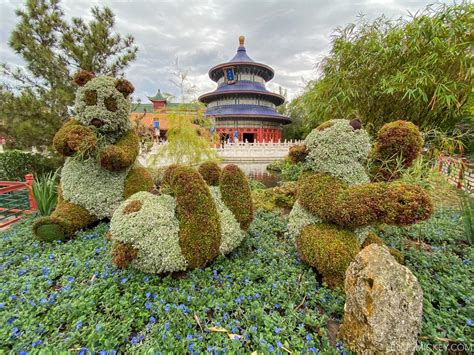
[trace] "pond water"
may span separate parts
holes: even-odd
[[[268,164],[262,163],[237,163],[238,166],[251,178],[257,181],[261,182],[267,187],[276,187],[281,180],[281,178],[279,175],[266,170]],[[225,165],[227,164],[222,164]]]

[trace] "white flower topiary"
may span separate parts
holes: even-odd
[[[221,232],[221,239],[220,252],[225,255],[231,252],[240,245],[243,240],[246,234],[240,229],[240,225],[235,218],[235,217],[225,204],[222,199],[220,188],[215,186],[210,186],[209,188],[212,196],[216,205],[220,220]]]
[[[306,137],[305,142],[308,152],[305,163],[305,168],[309,170],[328,173],[350,184],[355,184],[368,183],[370,180],[365,169],[365,164],[371,147],[369,134],[363,129],[354,130],[350,125],[348,120],[332,120],[322,124],[321,126],[315,129]]]
[[[312,224],[321,223],[321,219],[307,211],[297,200],[294,204],[289,216],[288,224],[287,228],[288,228],[287,234],[290,239],[295,242],[297,238],[305,227]]]
[[[65,199],[86,209],[100,220],[106,217],[111,217],[114,211],[124,199],[124,182],[130,168],[120,171],[112,172],[104,169],[97,163],[95,159],[90,159],[81,161],[74,158],[67,158],[61,172],[61,180],[60,185]]]
[[[95,78],[87,83],[83,86],[78,88],[76,95],[74,110],[76,112],[75,119],[85,126],[89,126],[94,118],[100,118],[105,124],[96,131],[103,136],[107,143],[113,143],[119,137],[132,128],[131,122],[129,118],[130,106],[130,98],[126,97],[114,87],[116,79],[112,77],[104,76]],[[92,105],[87,104],[86,96],[92,92],[96,95],[96,104]],[[106,107],[106,100],[114,101],[116,108],[115,112],[110,110]]]
[[[161,273],[187,270],[187,262],[182,254],[179,242],[179,222],[175,215],[176,203],[175,198],[169,195],[163,195],[157,196],[147,192],[140,192],[133,195],[119,206],[112,218],[110,228],[112,240],[124,243],[131,246],[138,251],[137,257],[131,262],[131,266],[147,273]],[[131,201],[140,201],[142,205],[138,211],[127,213],[126,208]]]

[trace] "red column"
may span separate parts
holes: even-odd
[[[32,174],[26,174],[25,177],[26,184],[28,185],[28,193],[30,208],[32,210],[36,210],[37,208],[37,204],[33,194],[32,187],[34,180],[34,178]]]

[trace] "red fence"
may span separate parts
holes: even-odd
[[[469,194],[474,193],[474,165],[470,164],[469,160],[463,157],[449,156],[445,156],[441,155],[438,159],[438,170],[446,176],[448,181],[449,182],[457,187],[457,188],[462,189],[469,193]]]
[[[32,192],[33,175],[28,173],[25,177],[25,181],[0,181],[0,228],[5,227],[21,219],[24,213],[30,214],[37,210],[37,205]]]

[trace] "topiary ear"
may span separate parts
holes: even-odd
[[[84,86],[88,81],[92,80],[95,76],[95,74],[91,72],[81,69],[79,71],[74,74],[73,79],[74,83],[78,85],[79,86]]]
[[[130,94],[134,92],[135,89],[132,83],[125,79],[117,79],[115,82],[115,86],[117,90],[121,92],[126,99]]]

